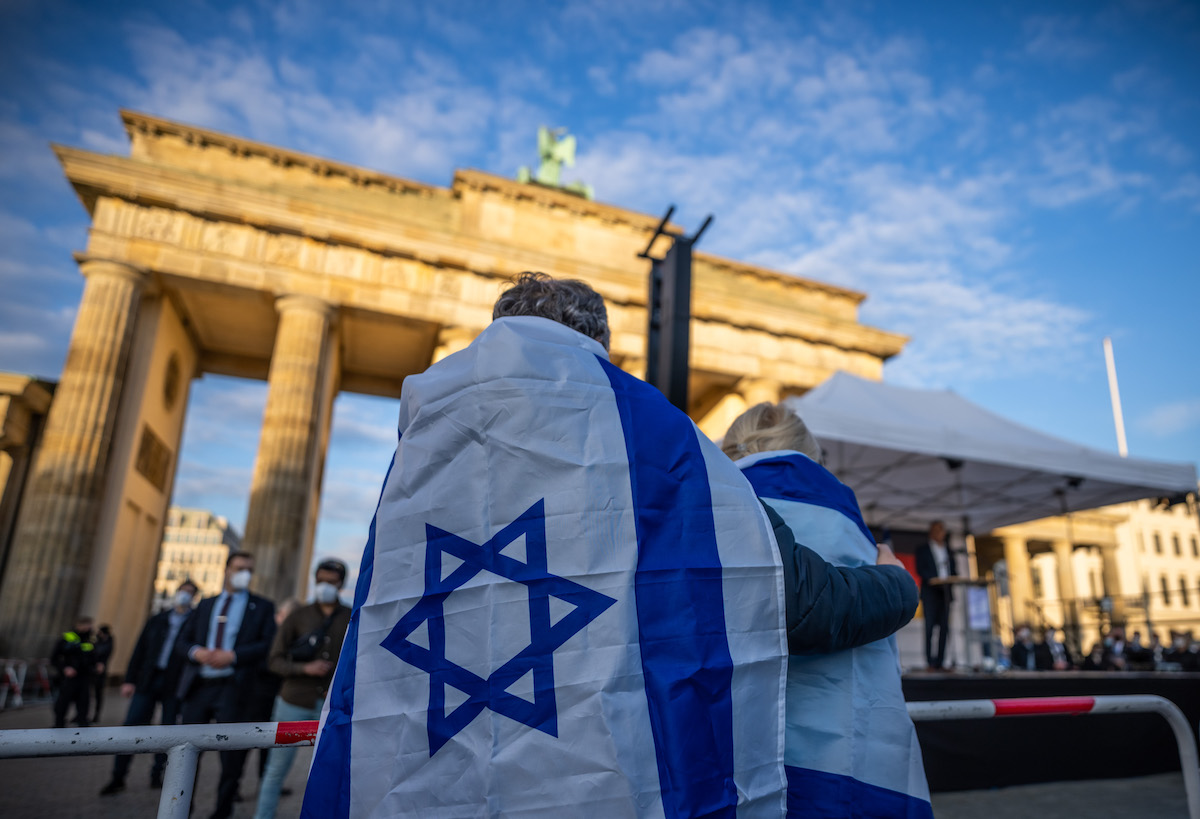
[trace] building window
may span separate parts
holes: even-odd
[[[1171,604],[1169,583],[1167,578],[1165,575],[1160,577],[1161,586],[1164,606],[1168,606]]]
[[[1200,557],[1200,542],[1199,544],[1196,536],[1192,536],[1190,540],[1193,557]]]
[[[1153,534],[1153,541],[1156,554],[1162,554],[1162,544],[1160,535],[1157,532]]]
[[[1175,556],[1182,556],[1182,551],[1180,541],[1178,534],[1172,534],[1172,542]]]
[[[1186,578],[1181,576],[1180,579],[1180,585],[1181,605],[1186,608],[1189,604],[1188,586]]]
[[[1042,599],[1044,596],[1043,592],[1041,572],[1039,567],[1031,567],[1031,578],[1033,593],[1035,599]]]
[[[1091,594],[1092,598],[1099,598],[1097,579],[1094,571],[1089,571],[1088,575]]]

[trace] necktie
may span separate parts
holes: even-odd
[[[228,617],[227,616],[232,598],[232,594],[226,594],[224,601],[217,619],[217,628],[214,648],[219,649],[223,649],[225,628]]]

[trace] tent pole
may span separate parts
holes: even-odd
[[[1082,631],[1078,616],[1078,593],[1069,600],[1063,598],[1064,606],[1064,631],[1071,635],[1080,656],[1086,656],[1082,649]],[[1059,488],[1054,491],[1059,497],[1066,530],[1069,553],[1072,557],[1065,569],[1074,580],[1073,552],[1075,544],[1074,540],[1072,516],[1068,507],[1065,489]]]

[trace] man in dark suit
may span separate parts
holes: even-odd
[[[157,705],[161,704],[161,725],[174,725],[179,716],[179,701],[175,696],[184,660],[174,652],[175,642],[192,610],[192,602],[199,588],[189,579],[179,586],[173,601],[173,607],[151,617],[143,628],[128,664],[121,690],[122,696],[131,698],[124,726],[150,725]],[[111,781],[99,792],[103,797],[123,791],[133,755],[116,755]],[[167,757],[165,753],[156,753],[150,776],[151,788],[161,788]]]
[[[949,548],[944,523],[938,519],[930,524],[928,541],[916,550],[916,569],[921,582],[920,592],[925,626],[925,650],[929,668],[940,670],[943,666],[950,619],[950,608],[954,598],[951,586],[943,580],[956,575],[954,558]],[[936,626],[939,631],[936,650],[934,650],[933,633]]]
[[[1014,643],[1010,652],[1011,666],[1012,670],[1026,670],[1031,671],[1040,669],[1038,645],[1034,644],[1031,628],[1027,625],[1022,625],[1017,630]]]
[[[270,648],[275,632],[274,607],[271,602],[248,591],[254,567],[254,558],[250,553],[233,551],[227,559],[224,588],[218,596],[202,601],[184,625],[175,646],[176,653],[186,661],[179,686],[184,724],[219,723],[249,721],[253,699],[247,695]],[[224,751],[220,753],[221,767],[217,805],[212,819],[227,819],[231,814],[247,751]]]

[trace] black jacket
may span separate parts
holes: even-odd
[[[1011,667],[1015,670],[1028,670],[1028,664],[1031,653],[1034,658],[1034,670],[1042,670],[1042,666],[1038,655],[1037,644],[1032,644],[1028,647],[1019,641],[1014,643],[1010,651]]]
[[[253,683],[258,670],[264,666],[276,629],[273,603],[265,598],[250,593],[246,609],[234,643],[235,656],[233,682],[239,686],[247,686]],[[185,698],[201,666],[187,657],[192,646],[206,646],[213,608],[220,595],[202,600],[181,628],[174,650],[184,664],[178,691],[179,699]]]
[[[933,594],[944,595],[949,600],[954,600],[954,591],[952,586],[946,585],[931,585],[929,581],[938,577],[937,565],[930,546],[927,542],[918,547],[915,554],[915,568],[921,583],[921,595]],[[958,571],[955,554],[946,543],[950,575],[956,575]]]
[[[80,634],[72,630],[63,633],[62,637],[58,640],[51,654],[51,663],[60,673],[67,667],[73,668],[81,677],[90,676],[95,673],[96,658],[92,632],[88,632]]]
[[[918,603],[916,586],[911,577],[903,568],[893,566],[837,567],[827,562],[816,552],[796,542],[794,534],[775,510],[763,503],[772,524],[781,554],[784,576],[788,649],[790,654],[802,655],[833,652],[856,647],[888,637],[912,619]]]
[[[157,671],[156,665],[164,643],[169,634],[171,609],[151,617],[142,629],[127,667],[123,682],[132,684],[138,689],[146,689],[150,687]],[[177,683],[184,661],[172,650],[165,670],[166,677],[162,691],[170,693]],[[179,634],[183,633],[182,625]]]

